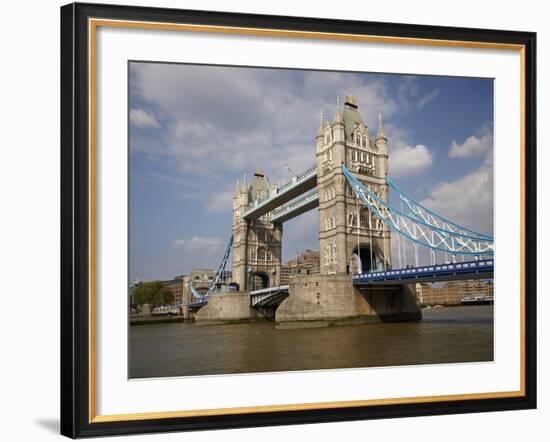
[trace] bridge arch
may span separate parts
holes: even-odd
[[[378,260],[376,254],[375,248],[370,248],[372,247],[368,244],[361,243],[353,248],[350,261],[350,265],[352,273],[358,273],[359,268],[361,270],[360,273],[367,273],[376,270],[378,266]]]
[[[249,274],[249,282],[248,287],[250,291],[253,291],[268,288],[270,285],[270,280],[269,276],[266,272],[260,271],[254,271]]]

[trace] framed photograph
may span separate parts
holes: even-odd
[[[72,4],[61,7],[61,434],[71,437],[228,428],[536,408],[536,132],[535,71],[536,37],[535,33],[91,4]]]

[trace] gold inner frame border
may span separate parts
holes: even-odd
[[[89,129],[89,229],[88,233],[89,247],[89,365],[88,369],[89,377],[89,423],[109,422],[206,416],[235,415],[239,414],[357,407],[437,402],[521,397],[525,395],[525,236],[525,194],[526,190],[525,175],[526,124],[525,117],[526,103],[525,66],[525,46],[520,44],[512,44],[466,41],[335,33],[240,27],[152,22],[89,18],[88,23],[88,57]],[[520,196],[521,225],[520,233],[520,389],[516,391],[495,392],[360,400],[276,405],[270,405],[224,408],[100,415],[96,414],[96,282],[96,136],[96,36],[98,27],[109,27],[193,32],[257,36],[301,38],[378,43],[400,44],[506,50],[519,52],[520,58]]]

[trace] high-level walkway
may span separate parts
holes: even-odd
[[[270,212],[297,197],[315,188],[317,184],[317,169],[315,166],[310,168],[301,174],[293,177],[291,180],[280,187],[274,192],[266,198],[258,201],[243,214],[244,219],[256,219]]]

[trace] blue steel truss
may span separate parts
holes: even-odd
[[[229,260],[231,253],[233,242],[233,236],[231,236],[227,246],[221,262],[215,275],[208,289],[207,293],[203,294],[199,293],[193,286],[191,282],[188,283],[188,286],[195,300],[191,304],[191,306],[196,306],[203,305],[207,303],[208,297],[212,292],[216,291],[217,286],[222,276],[226,271],[227,264]]]
[[[493,240],[491,236],[480,233],[459,225],[441,216],[422,205],[414,199],[400,187],[389,177],[387,175],[386,180],[389,187],[395,191],[399,198],[405,205],[405,209],[413,216],[427,223],[448,231],[482,239]]]
[[[232,248],[233,240],[233,236],[231,236],[228,242],[224,255],[216,273],[210,286],[208,292],[208,294],[215,290],[220,279],[222,275],[226,270],[227,263],[228,263]]]
[[[342,165],[342,170],[350,186],[358,197],[367,205],[370,211],[392,230],[416,243],[433,250],[453,254],[478,256],[494,254],[494,243],[493,238],[486,235],[481,235],[450,222],[443,223],[444,218],[432,212],[428,216],[422,217],[426,209],[418,204],[413,204],[412,199],[408,199],[415,211],[412,215],[413,208],[408,213],[401,210],[384,201],[365,187],[358,179],[353,176],[346,166]]]

